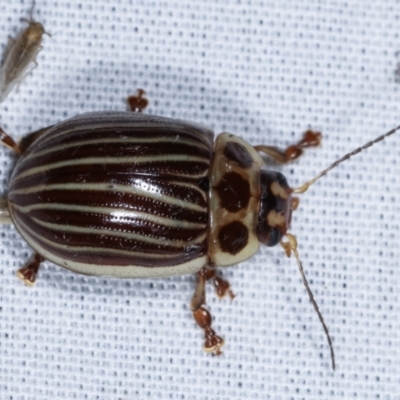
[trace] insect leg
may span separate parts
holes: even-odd
[[[316,147],[320,145],[322,136],[321,133],[310,130],[307,130],[303,135],[303,139],[296,144],[292,145],[288,147],[283,151],[277,148],[272,146],[261,145],[253,146],[257,151],[262,152],[269,156],[275,160],[281,163],[287,163],[294,160],[298,158],[302,155],[304,148],[312,147]]]
[[[22,153],[20,148],[18,144],[13,140],[11,136],[9,136],[0,126],[0,142],[4,144],[7,147],[11,149],[18,154],[20,154]]]
[[[20,268],[17,272],[17,276],[27,285],[32,286],[35,282],[40,265],[44,260],[44,258],[37,253],[34,253],[34,254],[31,259],[24,267]]]
[[[212,318],[210,313],[204,306],[206,302],[205,295],[206,272],[206,268],[204,268],[198,272],[198,282],[191,303],[191,307],[195,321],[205,332],[205,337],[204,350],[213,354],[217,356],[222,354],[221,349],[225,341],[219,336],[215,332],[211,327],[212,322]]]
[[[32,143],[39,137],[53,126],[48,126],[50,127],[43,128],[34,132],[30,133],[24,137],[17,143],[0,127],[0,142],[17,153],[19,155],[23,153],[30,145]]]
[[[148,100],[145,96],[147,95],[143,89],[138,89],[136,95],[129,96],[127,100],[128,105],[131,111],[141,113],[148,105]]]
[[[0,224],[11,224],[12,222],[12,221],[9,214],[8,205],[8,200],[5,198],[0,198]]]
[[[221,298],[225,297],[227,295],[229,296],[231,300],[233,300],[235,296],[235,295],[230,288],[230,286],[229,282],[223,279],[219,276],[218,277],[217,272],[215,268],[206,268],[205,279],[208,280],[213,280],[215,290],[218,297]]]

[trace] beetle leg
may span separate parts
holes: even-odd
[[[40,136],[45,132],[53,126],[48,126],[50,127],[43,128],[34,132],[30,133],[24,137],[17,143],[0,127],[0,142],[4,144],[7,147],[11,149],[19,155],[23,153],[29,146],[33,142]]]
[[[206,275],[205,268],[202,269],[202,270],[198,272],[198,279],[195,291],[192,297],[191,304],[191,308],[193,312],[195,311],[205,304],[206,304],[205,283],[206,285]]]
[[[307,130],[303,135],[303,139],[299,142],[286,148],[284,151],[272,146],[261,145],[253,146],[257,151],[262,152],[269,156],[275,160],[281,163],[287,163],[291,161],[295,160],[301,156],[304,148],[312,147],[316,147],[320,145],[322,136],[321,133],[310,130]]]
[[[223,279],[219,276],[218,277],[217,272],[215,268],[206,268],[205,279],[208,280],[213,280],[215,290],[218,297],[221,298],[226,297],[224,296],[229,295],[229,296],[232,301],[235,297],[235,295],[230,288],[230,286],[229,282]]]
[[[210,312],[204,307],[205,303],[205,294],[206,272],[206,268],[203,268],[198,274],[198,282],[191,303],[191,307],[193,314],[195,320],[199,327],[203,329],[205,333],[205,337],[204,350],[211,353],[216,356],[222,355],[221,349],[225,341],[219,336],[215,332],[211,327],[212,322],[212,318]]]
[[[141,113],[148,105],[148,100],[145,96],[147,95],[143,89],[138,89],[137,91],[137,95],[129,96],[127,100],[128,105],[131,111]]]
[[[0,224],[11,224],[12,222],[11,218],[9,214],[8,205],[8,200],[5,198],[0,198]]]
[[[4,144],[7,147],[11,149],[18,154],[21,154],[21,150],[18,144],[13,140],[11,136],[9,136],[0,126],[0,142]]]
[[[17,271],[17,275],[26,285],[31,286],[35,283],[35,282],[40,265],[44,260],[44,258],[40,255],[38,253],[34,253],[34,254],[29,262],[23,267]]]

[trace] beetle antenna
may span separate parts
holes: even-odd
[[[286,232],[286,236],[288,241],[286,242],[281,241],[280,244],[284,249],[287,256],[290,257],[292,251],[296,259],[299,271],[301,275],[302,280],[305,287],[309,296],[311,303],[312,303],[324,330],[330,348],[330,352],[332,364],[332,369],[335,370],[335,358],[332,341],[327,327],[324,321],[323,317],[315,300],[312,292],[307,281],[303,267],[297,251],[297,239],[292,235]]]
[[[308,190],[309,187],[313,184],[319,179],[325,175],[331,170],[354,155],[359,153],[377,143],[383,140],[387,137],[394,134],[400,129],[400,125],[395,128],[384,134],[369,142],[347,154],[333,163],[327,168],[325,169],[312,179],[299,187],[293,190],[294,193],[303,193]]]

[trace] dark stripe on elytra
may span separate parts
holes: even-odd
[[[147,128],[143,126],[138,127],[133,124],[122,127],[113,127],[110,123],[103,126],[97,126],[93,129],[79,126],[68,128],[59,125],[54,127],[46,133],[43,139],[38,139],[39,144],[42,140],[46,147],[61,144],[59,143],[67,144],[83,140],[117,138],[123,140],[126,138],[143,138],[156,139],[171,138],[173,139],[178,137],[192,140],[196,143],[200,143],[207,147],[211,147],[211,142],[206,138],[202,138],[197,131],[190,130],[178,127],[172,127],[152,126]]]
[[[10,191],[9,199],[10,203],[22,206],[28,206],[34,204],[59,203],[63,204],[82,205],[98,207],[110,207],[120,209],[150,213],[154,215],[173,219],[191,222],[208,223],[208,213],[206,208],[204,212],[189,210],[183,207],[167,204],[147,197],[139,196],[128,193],[113,192],[93,191],[87,191],[81,192],[74,190],[69,191],[61,190],[55,190],[53,191],[39,191],[32,193],[18,195]]]
[[[30,217],[38,219],[44,222],[55,224],[62,226],[77,226],[98,229],[102,229],[106,228],[118,232],[128,232],[142,235],[148,237],[158,238],[172,240],[184,240],[191,241],[206,233],[206,227],[198,229],[181,228],[168,226],[150,221],[143,218],[119,217],[117,221],[115,216],[108,214],[91,213],[67,210],[69,211],[55,210],[50,209],[46,210],[34,210],[29,213]]]
[[[140,115],[133,113],[92,113],[92,119],[87,115],[78,116],[53,127],[40,139],[48,144],[61,142],[66,143],[79,137],[83,134],[97,134],[106,133],[106,137],[120,137],[132,135],[134,137],[151,137],[151,135],[156,135],[179,136],[198,140],[208,146],[212,146],[213,138],[213,133],[210,129],[196,124],[159,117],[153,116],[148,116],[144,119]],[[127,126],[114,126],[117,124],[124,124]],[[97,126],[93,130],[91,126]],[[70,132],[66,131],[73,130]]]
[[[141,175],[158,177],[169,176],[176,176],[176,174],[193,175],[199,177],[207,176],[209,168],[209,163],[183,161],[160,161],[148,163],[138,164],[131,163],[127,164],[122,162],[114,164],[90,164],[72,165],[61,167],[52,167],[42,172],[36,173],[38,184],[46,182],[46,178],[52,174],[64,174],[68,175],[81,174],[109,174],[108,179],[112,182],[112,174],[118,174]],[[12,175],[11,181],[21,173],[19,166],[18,164]]]
[[[28,169],[58,162],[95,157],[121,157],[121,161],[126,157],[144,157],[170,155],[170,156],[183,154],[188,156],[203,157],[205,163],[209,163],[211,156],[211,152],[201,148],[177,142],[173,143],[160,142],[155,144],[137,144],[120,142],[122,143],[105,143],[82,145],[78,145],[74,147],[63,149],[34,158],[22,159],[18,167],[20,173]]]
[[[202,183],[198,180],[190,182],[196,187],[193,188],[182,184],[183,179],[174,177],[159,179],[143,176],[138,177],[121,174],[112,177],[112,183],[109,185],[124,185],[133,188],[143,189],[143,183],[150,185],[157,188],[157,194],[173,197],[177,199],[183,200],[200,206],[205,208],[209,207],[207,198],[208,194]],[[102,184],[110,182],[110,176],[101,174],[61,174],[53,173],[45,177],[45,185],[72,183],[97,183]],[[26,189],[38,185],[38,176],[31,176],[12,183],[10,191],[21,189]],[[172,182],[181,182],[179,185]],[[39,185],[44,184],[41,181]]]
[[[27,226],[40,237],[57,243],[64,246],[82,247],[107,248],[131,251],[136,249],[140,252],[146,252],[150,254],[170,255],[169,254],[176,255],[184,253],[189,249],[196,248],[206,249],[206,245],[205,240],[197,244],[192,244],[189,246],[175,246],[165,245],[161,239],[159,243],[149,243],[144,241],[117,236],[113,236],[111,231],[103,234],[93,233],[66,232],[53,229],[36,224],[30,217],[18,212],[14,213],[19,220],[22,227]],[[57,247],[52,247],[54,254],[59,251]]]
[[[96,253],[92,253],[85,250],[81,252],[75,250],[71,251],[63,249],[56,248],[35,237],[31,239],[51,253],[63,259],[78,262],[98,265],[109,265],[115,267],[122,267],[131,265],[135,265],[152,268],[153,267],[172,266],[181,264],[202,256],[207,252],[205,244],[198,246],[193,246],[166,258],[162,258],[142,257],[138,255],[131,249],[123,249],[132,251],[132,256],[113,254],[107,251],[105,247],[103,252]],[[153,251],[148,254],[153,254],[156,252]],[[72,270],[74,269],[69,267],[67,268]],[[99,273],[101,276],[101,269]],[[165,254],[164,250],[162,253]]]

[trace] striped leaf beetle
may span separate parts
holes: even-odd
[[[205,282],[212,279],[218,296],[234,296],[228,282],[217,275],[216,268],[240,263],[256,253],[261,243],[267,246],[281,244],[287,256],[294,254],[304,284],[325,332],[330,348],[333,370],[335,362],[331,338],[308,284],[297,251],[296,238],[288,232],[292,213],[300,202],[294,195],[303,193],[318,179],[347,159],[397,131],[400,126],[342,157],[314,178],[298,188],[292,190],[282,174],[265,169],[260,152],[280,162],[286,163],[299,157],[305,148],[320,145],[321,134],[308,130],[300,142],[283,151],[267,145],[252,146],[235,135],[223,133],[214,140],[214,132],[196,123],[142,114],[148,102],[142,89],[128,99],[131,112],[99,112],[84,114],[32,133],[17,143],[0,128],[0,141],[20,155],[10,179],[8,197],[0,203],[0,218],[2,222],[11,222],[35,252],[31,260],[17,274],[26,284],[34,284],[42,260],[48,260],[66,269],[83,274],[127,278],[161,277],[197,273],[198,281],[190,304],[195,321],[205,332],[204,350],[220,355],[224,341],[212,328],[211,316],[205,305]]]

